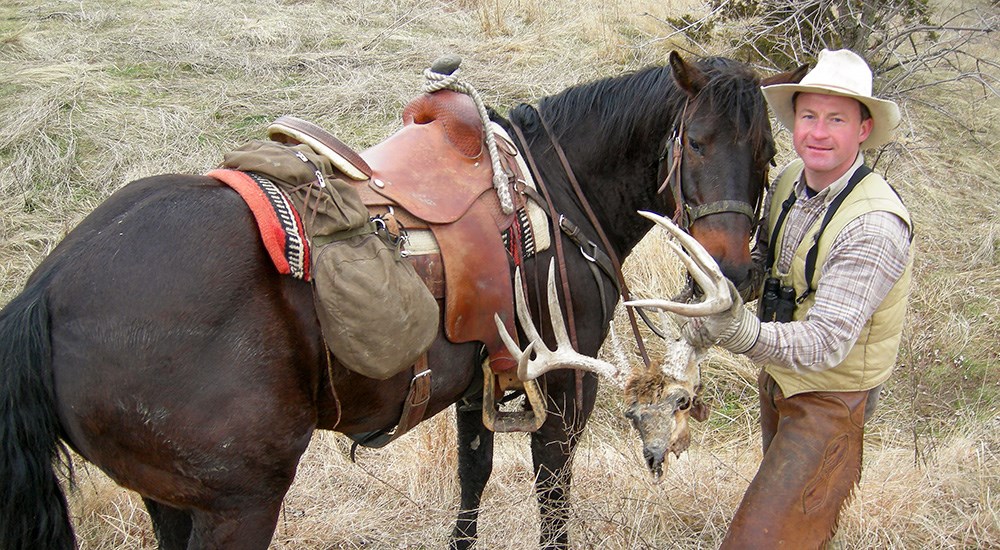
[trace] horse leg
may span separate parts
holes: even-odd
[[[589,372],[583,376],[583,403],[578,403],[576,399],[576,371],[570,370],[545,374],[549,409],[548,418],[541,428],[531,435],[531,445],[535,476],[535,489],[540,511],[540,545],[544,548],[568,548],[569,495],[572,478],[571,468],[573,453],[595,403],[597,390],[597,376]]]
[[[483,491],[492,471],[494,443],[494,434],[483,425],[481,408],[470,407],[464,410],[460,403],[456,408],[458,451],[458,472],[461,490],[460,510],[452,536],[450,548],[457,550],[464,550],[474,547],[477,536],[477,521]]]
[[[143,501],[150,516],[154,531],[158,541],[160,550],[186,549],[192,532],[192,519],[190,513],[155,501],[143,496]]]
[[[191,513],[193,528],[188,548],[193,550],[242,549],[250,550],[254,549],[267,550],[276,527],[284,491],[272,496],[265,500],[244,501],[239,508],[213,512],[198,510]]]
[[[151,518],[160,550],[168,550],[232,548],[248,549],[257,548],[267,548],[275,531],[282,498],[278,498],[252,509],[245,509],[228,512],[187,511],[169,506],[144,497],[143,499]]]

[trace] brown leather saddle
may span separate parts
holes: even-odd
[[[362,199],[373,214],[389,213],[406,229],[430,229],[441,253],[411,256],[414,265],[436,297],[444,300],[444,326],[447,339],[456,343],[479,341],[486,345],[491,368],[498,373],[511,370],[516,364],[500,338],[492,315],[498,314],[510,333],[515,334],[511,263],[502,235],[514,222],[514,215],[503,213],[492,183],[492,166],[484,142],[484,129],[474,102],[469,96],[448,89],[418,96],[404,108],[402,128],[384,141],[357,154],[321,129],[298,119],[282,116],[270,129],[272,139],[302,141],[316,147],[313,139],[346,162],[345,167],[334,161],[347,178],[356,181]],[[506,166],[516,165],[512,159],[516,152],[500,145],[501,155],[508,155]]]
[[[444,324],[446,336],[453,342],[479,341],[485,343],[493,371],[507,371],[516,365],[499,336],[492,316],[497,313],[510,330],[514,329],[511,263],[500,234],[512,225],[515,216],[502,213],[492,182],[492,165],[483,143],[483,127],[474,103],[468,96],[447,89],[417,97],[403,111],[403,128],[386,140],[360,153],[374,171],[361,197],[368,206],[401,208],[396,218],[405,226],[417,228],[424,224],[433,234],[441,252],[441,261],[422,266],[426,268],[443,264],[445,313]]]

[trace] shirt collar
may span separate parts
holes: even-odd
[[[838,179],[821,191],[817,193],[813,199],[822,197],[824,203],[829,204],[846,186],[854,172],[864,163],[864,158],[863,153],[859,152],[852,166]],[[806,186],[803,171],[795,185],[795,192],[798,197],[806,197]]]

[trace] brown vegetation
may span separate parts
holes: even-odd
[[[376,143],[398,126],[402,104],[419,91],[422,70],[438,55],[456,52],[464,57],[463,74],[499,110],[579,82],[664,62],[670,49],[727,55],[744,22],[721,22],[714,42],[693,44],[669,22],[705,8],[695,1],[585,0],[534,2],[523,0],[337,0],[97,1],[7,0],[0,5],[0,305],[17,294],[31,270],[78,221],[117,188],[138,177],[165,172],[203,173],[220,162],[222,153],[262,134],[267,123],[285,113],[313,120],[359,148]],[[1000,172],[995,158],[1000,137],[996,38],[966,41],[963,46],[985,63],[956,69],[987,74],[984,80],[948,78],[943,67],[923,66],[907,78],[909,90],[900,99],[905,119],[897,143],[883,151],[878,163],[911,208],[917,226],[915,287],[898,370],[870,427],[862,486],[844,516],[838,540],[847,548],[1000,548],[1000,236]],[[692,446],[656,483],[646,470],[636,438],[623,417],[619,390],[605,388],[575,461],[572,538],[579,548],[696,548],[716,546],[760,458],[756,419],[755,368],[743,359],[715,351],[704,368],[705,398],[714,410],[708,422],[694,424]],[[444,546],[458,507],[453,425],[449,410],[382,450],[360,450],[356,464],[349,462],[345,440],[333,433],[318,433],[303,460],[279,522],[273,548],[416,548]],[[486,492],[480,530],[483,548],[523,548],[535,546],[538,514],[531,490],[531,462],[525,435],[498,436],[495,472]],[[156,545],[139,499],[79,460],[72,506],[81,548],[152,548]],[[636,294],[668,296],[680,285],[679,265],[662,247],[658,231],[646,239],[625,270]],[[929,5],[938,21],[973,8],[996,27],[996,2],[939,0]],[[603,353],[613,361],[635,361],[625,322],[619,322]],[[786,133],[779,133],[779,163],[790,158]]]

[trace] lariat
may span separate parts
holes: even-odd
[[[448,89],[469,95],[473,100],[482,122],[487,146],[493,170],[493,185],[497,194],[504,213],[509,214],[514,213],[514,207],[508,184],[508,180],[501,165],[494,135],[490,128],[490,119],[485,106],[477,90],[471,85],[459,79],[461,58],[454,55],[446,55],[437,59],[430,68],[423,70],[426,81],[422,87],[422,92],[429,93],[444,89]]]

